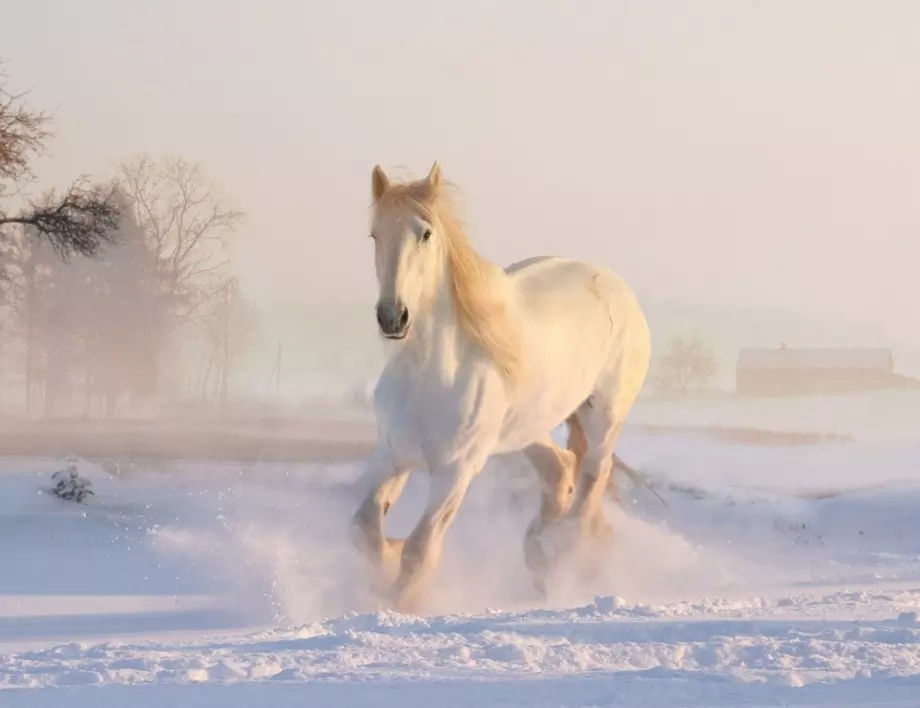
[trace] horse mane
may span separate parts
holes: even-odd
[[[460,328],[485,351],[507,380],[514,381],[519,373],[521,359],[519,331],[510,316],[500,283],[501,270],[482,256],[472,247],[459,216],[455,186],[443,179],[434,185],[424,180],[390,185],[377,203],[377,207],[409,207],[431,223],[440,223],[440,234],[445,240],[452,299],[456,319]]]

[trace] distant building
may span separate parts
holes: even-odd
[[[739,353],[736,370],[736,390],[739,395],[754,396],[780,396],[837,394],[889,389],[920,388],[920,381],[895,373],[892,353],[886,349],[792,349],[784,345],[776,349],[745,349]]]

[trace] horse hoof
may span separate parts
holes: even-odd
[[[534,591],[540,601],[545,601],[549,599],[549,595],[547,583],[547,577],[545,573],[533,572],[531,574],[531,579]]]
[[[561,560],[569,556],[579,544],[580,535],[578,526],[565,519],[563,519],[533,535],[529,538],[525,552],[525,560],[528,568],[534,573],[545,577],[551,573]]]
[[[395,612],[406,615],[415,615],[419,613],[420,603],[420,599],[416,593],[412,593],[405,590],[391,589],[388,597],[390,605]]]

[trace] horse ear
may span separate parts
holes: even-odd
[[[430,186],[434,188],[438,187],[441,182],[441,168],[439,163],[436,159],[428,175],[427,180]]]
[[[372,174],[372,195],[375,202],[380,200],[380,199],[389,187],[389,180],[379,164],[374,167]]]

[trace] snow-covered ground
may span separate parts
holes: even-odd
[[[160,464],[115,478],[86,462],[81,465],[97,493],[82,507],[47,493],[60,460],[0,458],[0,706],[13,707],[288,706],[836,706],[920,706],[920,436],[904,427],[901,435],[814,446],[782,447],[732,445],[693,435],[653,435],[627,430],[621,455],[645,472],[669,505],[624,482],[624,509],[612,508],[617,544],[590,586],[560,578],[549,601],[535,598],[523,565],[521,539],[537,502],[532,476],[519,458],[494,459],[474,485],[449,536],[443,566],[423,617],[404,616],[380,609],[368,595],[345,529],[356,502],[357,464],[320,465],[193,463]],[[423,503],[426,480],[417,475],[391,516],[393,533],[409,530]]]

